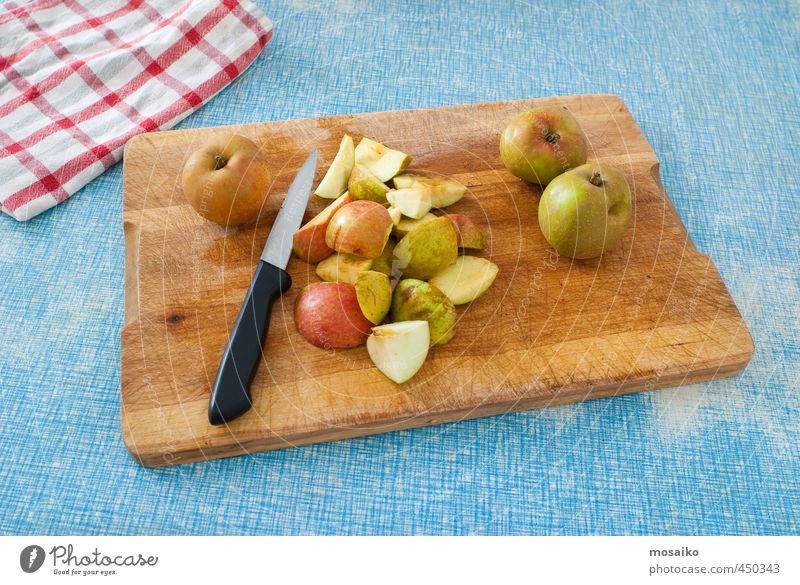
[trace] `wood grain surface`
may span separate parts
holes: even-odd
[[[659,180],[658,160],[625,105],[613,95],[589,95],[401,111],[145,134],[129,142],[124,156],[124,225],[126,241],[126,315],[122,338],[122,422],[125,445],[144,466],[160,466],[314,443],[695,382],[735,374],[744,368],[753,354],[753,341],[712,260],[696,250]],[[287,185],[311,149],[321,151],[317,182],[328,168],[344,132],[377,140],[413,155],[411,170],[452,176],[470,187],[466,198],[447,210],[472,216],[487,230],[488,246],[481,254],[500,266],[499,276],[490,291],[470,306],[460,307],[457,334],[449,344],[433,349],[418,376],[400,387],[375,370],[364,348],[325,351],[309,345],[294,329],[293,307],[301,287],[317,280],[313,267],[293,258],[288,266],[295,286],[276,303],[261,365],[252,386],[254,409],[228,426],[211,427],[207,420],[207,406],[220,358]],[[529,106],[566,105],[581,122],[591,145],[590,157],[613,165],[625,172],[634,193],[634,217],[622,243],[599,260],[575,262],[555,255],[541,234],[536,220],[540,189],[517,180],[504,169],[498,155],[499,134],[510,117]],[[188,206],[180,188],[180,172],[185,159],[212,134],[241,133],[261,145],[273,173],[269,200],[257,224],[230,230],[205,221]],[[305,219],[319,212],[328,201],[313,198]]]

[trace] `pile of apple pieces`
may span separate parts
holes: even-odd
[[[483,230],[471,219],[461,214],[434,215],[431,211],[455,204],[464,196],[467,187],[455,180],[404,173],[412,157],[364,137],[356,147],[351,137],[345,134],[336,157],[315,192],[319,197],[335,200],[294,235],[293,250],[296,256],[316,266],[316,275],[325,282],[311,284],[303,290],[296,305],[295,318],[298,331],[308,342],[325,349],[356,347],[366,343],[369,356],[380,371],[399,384],[412,378],[425,362],[430,346],[446,344],[454,335],[457,316],[455,306],[470,303],[487,291],[496,278],[498,266],[481,257],[459,254],[459,250],[482,250],[486,242]]]

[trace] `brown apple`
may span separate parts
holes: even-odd
[[[367,200],[357,200],[349,203],[340,208],[332,217],[326,230],[326,242],[327,246],[339,252],[357,255],[366,258],[376,258],[381,255],[392,229],[393,222],[386,208],[376,202]]]
[[[372,324],[363,314],[353,285],[339,282],[324,282],[308,285],[299,295],[295,309],[295,321],[298,332],[313,345],[325,349],[338,349],[351,348],[364,344],[372,328]]]
[[[257,145],[248,138],[238,135],[224,135],[209,138],[205,145],[190,155],[183,168],[182,177],[183,192],[190,204],[200,215],[213,222],[230,226],[242,225],[257,217],[267,196],[269,183],[269,173],[266,160]]]
[[[296,256],[309,263],[317,263],[332,254],[334,250],[327,246],[325,239],[327,227],[334,213],[353,199],[349,192],[345,192],[293,235],[293,251]]]

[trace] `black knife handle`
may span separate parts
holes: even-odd
[[[280,296],[291,287],[291,278],[287,272],[264,261],[260,261],[241,309],[222,358],[208,408],[209,422],[213,425],[220,425],[231,421],[249,410],[251,406],[249,387],[262,356],[262,344],[268,329],[272,304]]]

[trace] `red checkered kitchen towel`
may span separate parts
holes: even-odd
[[[272,36],[272,22],[249,0],[35,0],[28,2],[11,1],[0,4],[0,209],[19,220],[26,220],[59,203],[120,160],[125,142],[139,133],[171,127],[229,84],[252,62]]]

